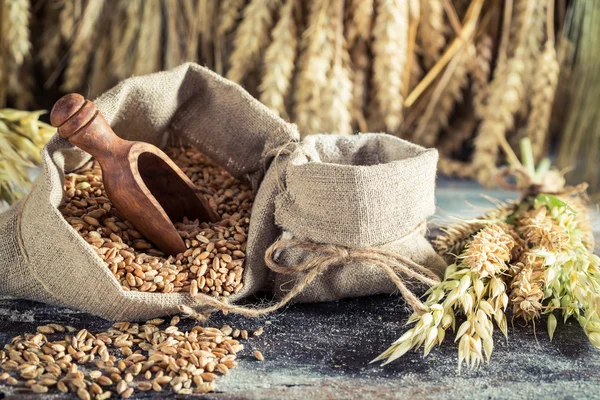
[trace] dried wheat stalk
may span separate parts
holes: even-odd
[[[442,0],[421,0],[421,20],[418,37],[420,46],[423,54],[423,61],[425,68],[430,69],[439,58],[446,43],[445,32],[446,34],[446,25],[444,19],[444,12]]]
[[[164,69],[171,69],[177,66],[181,63],[183,58],[181,52],[179,36],[177,30],[177,16],[180,10],[180,8],[177,0],[164,0],[163,4],[166,18],[166,42],[164,60]]]
[[[272,13],[278,6],[281,0],[251,0],[244,10],[244,17],[236,32],[235,41],[235,47],[231,55],[230,60],[231,67],[227,73],[227,78],[235,82],[241,82],[256,64],[262,51],[266,46],[269,40],[269,31],[273,22]]]
[[[281,116],[288,117],[285,105],[285,99],[291,85],[295,64],[297,52],[296,27],[294,18],[295,0],[286,0],[285,4],[281,10],[279,20],[276,24],[271,34],[272,40],[265,53],[264,68],[264,74],[262,82],[259,88],[260,92],[260,100],[271,109]]]
[[[519,30],[520,34],[517,46],[513,56],[509,58],[504,68],[497,69],[489,88],[488,102],[484,111],[484,117],[475,141],[475,152],[473,158],[473,164],[477,172],[477,177],[480,182],[489,184],[493,182],[492,178],[495,173],[499,146],[501,141],[505,140],[507,132],[514,128],[515,114],[520,110],[524,103],[525,89],[522,75],[526,72],[525,57],[528,45],[528,31],[531,24],[536,6],[535,2],[527,2],[526,7],[526,12],[523,17],[523,24]]]
[[[413,138],[416,142],[428,147],[434,146],[436,142],[441,129],[447,127],[449,118],[457,103],[460,103],[463,99],[463,90],[468,84],[468,74],[469,68],[476,53],[474,45],[468,44],[456,54],[453,60],[448,66],[434,91],[432,98],[429,102],[424,116],[421,119]]]
[[[402,81],[406,59],[409,20],[408,7],[408,2],[401,0],[377,0],[377,15],[373,30],[373,42],[372,47],[373,57],[373,85],[375,89],[375,99],[380,113],[383,117],[388,132],[395,132],[399,127],[403,119]]]
[[[94,41],[93,39],[96,34],[97,26],[100,20],[104,6],[104,0],[95,0],[87,4],[81,18],[71,49],[71,54],[69,64],[65,72],[64,82],[61,88],[65,91],[73,91],[81,87],[85,80],[87,70],[91,54],[94,48]]]

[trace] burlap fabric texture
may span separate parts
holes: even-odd
[[[434,212],[434,184],[437,153],[387,135],[369,134],[350,136],[324,135],[310,136],[300,143],[296,127],[280,119],[239,86],[196,64],[185,64],[170,71],[127,79],[94,101],[118,136],[131,140],[144,141],[163,147],[172,139],[195,146],[236,177],[250,181],[256,193],[249,232],[243,290],[229,299],[231,303],[269,285],[280,298],[307,272],[275,273],[327,253],[327,249],[292,247],[269,252],[272,258],[265,263],[265,252],[282,236],[319,246],[365,250],[374,247],[390,250],[437,271],[443,268],[443,262],[423,237],[424,220]],[[204,296],[193,298],[187,293],[150,293],[122,290],[119,283],[96,253],[63,218],[58,208],[62,199],[64,174],[77,169],[91,157],[56,135],[43,150],[42,170],[29,195],[0,216],[0,294],[72,307],[109,319],[143,319],[176,313],[181,304],[197,309],[215,303]],[[349,261],[313,271],[314,279],[299,290],[298,301],[320,301],[395,291],[396,287],[382,270],[362,261]]]

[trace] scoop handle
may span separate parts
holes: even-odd
[[[105,161],[110,161],[116,157],[125,154],[131,143],[118,137],[104,118],[93,102],[76,93],[72,93],[64,96],[55,103],[50,115],[51,124],[57,128],[60,136],[68,140],[74,145],[95,157],[101,164]]]

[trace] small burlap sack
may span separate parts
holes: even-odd
[[[125,139],[149,142],[161,147],[173,140],[195,146],[237,178],[250,181],[256,193],[249,230],[243,290],[229,299],[231,303],[269,285],[283,300],[279,303],[261,310],[228,305],[203,294],[195,298],[186,293],[149,293],[123,290],[117,280],[93,250],[63,218],[58,208],[62,199],[64,174],[82,166],[91,157],[56,135],[44,149],[42,170],[29,195],[0,216],[0,294],[72,307],[109,319],[145,319],[178,312],[178,306],[184,305],[197,309],[211,307],[254,316],[275,309],[297,296],[298,301],[320,301],[377,293],[390,293],[398,288],[405,297],[415,296],[406,287],[404,278],[411,277],[431,285],[436,278],[427,268],[438,270],[443,264],[423,237],[425,218],[434,211],[433,191],[437,153],[385,135],[331,136],[322,135],[309,137],[300,144],[296,127],[280,119],[238,86],[195,64],[185,64],[170,71],[127,79],[94,102],[117,134]]]

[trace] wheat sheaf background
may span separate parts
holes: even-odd
[[[325,132],[347,134],[358,132],[386,132],[440,150],[440,169],[444,174],[472,178],[491,185],[498,166],[505,162],[502,147],[516,146],[521,138],[530,137],[536,159],[547,153],[551,142],[557,142],[560,166],[572,165],[582,157],[580,150],[594,148],[600,134],[589,134],[597,120],[600,91],[591,74],[600,71],[593,44],[584,47],[581,42],[600,37],[600,1],[569,0],[140,0],[0,0],[0,108],[7,104],[24,110],[49,105],[63,92],[78,91],[92,98],[127,77],[172,68],[186,61],[196,61],[239,83],[280,116],[297,123],[302,134]],[[597,155],[592,151],[578,168],[596,185]]]

